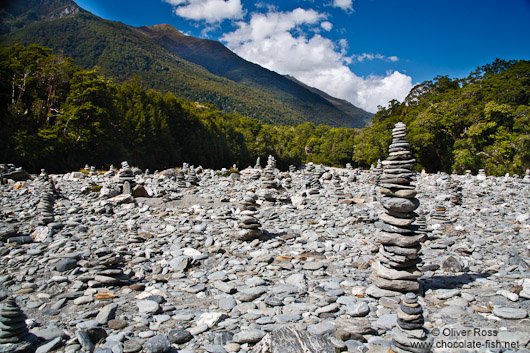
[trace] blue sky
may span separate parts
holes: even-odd
[[[413,85],[438,76],[465,77],[477,67],[492,62],[497,58],[530,60],[530,0],[403,0],[274,0],[270,1],[224,0],[75,0],[79,6],[103,18],[119,21],[134,26],[140,26],[169,23],[187,35],[220,41],[241,57],[282,74],[290,74],[303,82],[372,112],[376,111],[378,105],[386,106],[390,99],[403,100]]]

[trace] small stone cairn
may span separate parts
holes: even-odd
[[[307,185],[307,189],[308,189],[307,193],[311,195],[314,194],[319,194],[322,186],[320,182],[320,179],[321,173],[318,169],[314,169],[314,170],[309,181]]]
[[[52,223],[54,220],[54,204],[55,198],[54,196],[55,192],[55,188],[54,184],[52,180],[47,180],[42,196],[37,208],[40,214],[39,220],[43,223],[46,224]]]
[[[115,175],[116,174],[114,169],[114,165],[110,165],[109,170],[103,174],[105,175],[103,176],[110,177],[111,177]]]
[[[118,172],[118,176],[117,174],[119,184],[121,184],[123,194],[124,193],[131,193],[132,191],[132,187],[134,187],[136,183],[134,174],[129,165],[127,161],[123,161],[121,164],[121,168]]]
[[[190,185],[195,186],[199,185],[199,179],[195,170],[195,168],[190,168],[186,177],[186,181],[190,183]]]
[[[98,174],[97,170],[96,170],[95,166],[91,166],[90,168],[89,175],[92,176],[97,176]]]
[[[423,327],[424,323],[423,310],[421,306],[418,302],[417,296],[413,293],[408,293],[402,297],[400,305],[397,312],[397,324],[392,331],[392,351],[399,353],[407,353],[411,352],[418,353],[430,353],[433,340],[428,331]]]
[[[275,178],[276,161],[273,156],[269,155],[266,168],[264,170],[262,176],[263,181],[262,182],[264,188],[267,189],[277,189],[279,186],[279,184]]]
[[[370,180],[373,184],[378,185],[379,185],[381,176],[383,172],[382,163],[380,159],[378,159],[376,166],[372,169],[371,170],[372,174],[370,178]]]
[[[182,169],[178,169],[176,173],[176,179],[177,187],[180,188],[186,188],[187,186],[184,173]]]
[[[25,322],[26,316],[13,298],[8,297],[0,303],[0,353],[18,353],[35,352],[37,337],[29,332]]]
[[[484,169],[479,169],[478,173],[476,177],[477,180],[480,181],[485,181],[487,178],[487,176]]]
[[[453,180],[451,186],[451,193],[450,200],[451,206],[461,206],[463,202],[462,187],[457,181]]]
[[[239,230],[236,235],[237,239],[243,241],[247,241],[255,239],[262,235],[261,225],[255,215],[257,212],[257,208],[258,204],[256,202],[258,196],[253,193],[247,192],[241,204],[242,211],[238,222],[238,226]]]
[[[437,204],[433,213],[431,216],[431,221],[433,224],[437,224],[444,225],[451,223],[451,221],[448,216],[447,214],[447,210],[445,206],[441,204]]]
[[[421,260],[419,253],[424,235],[415,233],[417,226],[412,225],[416,216],[414,212],[419,206],[419,200],[415,198],[416,194],[415,186],[410,184],[414,174],[415,159],[411,156],[410,147],[406,140],[405,124],[397,123],[392,131],[393,139],[392,143],[389,147],[389,157],[382,162],[383,168],[380,191],[382,196],[379,200],[384,208],[384,212],[379,215],[379,220],[374,224],[379,230],[377,234],[377,240],[381,243],[377,259],[372,265],[373,272],[370,277],[372,284],[367,290],[367,294],[375,297],[398,296],[403,293],[419,291],[419,284],[417,280],[421,274],[417,267]]]
[[[261,163],[260,157],[257,157],[256,162],[254,168],[256,169],[260,169],[262,168]]]

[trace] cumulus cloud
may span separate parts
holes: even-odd
[[[337,7],[340,8],[345,11],[349,12],[353,11],[353,0],[333,0],[333,7]]]
[[[243,8],[240,0],[163,0],[175,6],[175,14],[184,18],[197,21],[205,21],[209,23],[215,23],[220,22],[226,19],[237,19],[243,17]]]
[[[331,22],[327,21],[323,21],[321,24],[321,26],[325,31],[329,31],[333,28],[333,24]]]
[[[382,76],[359,77],[347,66],[353,62],[361,62],[365,60],[381,60],[394,61],[398,59],[396,56],[386,57],[380,54],[364,54],[347,56],[347,40],[340,40],[337,46],[329,39],[317,33],[310,37],[305,34],[304,29],[321,27],[326,21],[327,16],[315,11],[298,8],[290,12],[253,13],[249,22],[239,21],[235,31],[225,34],[221,39],[231,49],[245,59],[282,74],[288,74],[311,86],[318,88],[336,97],[348,100],[355,105],[371,112],[377,111],[377,105],[386,106],[389,100],[396,99],[402,101],[406,96],[412,87],[412,78],[397,71],[389,72]]]

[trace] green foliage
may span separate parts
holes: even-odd
[[[193,103],[170,93],[163,94],[152,89],[143,89],[141,78],[135,77],[121,84],[114,83],[96,70],[83,70],[73,65],[72,60],[51,54],[49,49],[33,45],[26,48],[18,44],[0,50],[0,83],[5,89],[0,97],[2,104],[0,112],[2,159],[36,171],[43,167],[52,172],[75,170],[86,163],[104,168],[109,164],[118,164],[122,159],[149,169],[163,169],[186,162],[207,167],[219,168],[237,164],[242,167],[253,165],[257,157],[264,159],[270,154],[275,155],[280,168],[309,161],[339,166],[352,161],[356,129],[337,128],[309,123],[293,126],[270,125],[235,113],[225,113],[206,103]]]
[[[431,81],[427,81],[413,88],[403,103],[392,101],[387,108],[382,108],[376,113],[369,126],[361,131],[355,141],[354,160],[360,164],[367,165],[385,157],[391,138],[391,129],[396,122],[401,121],[407,124],[408,139],[420,168],[424,167],[429,172],[443,171],[450,172],[455,171],[461,173],[468,169],[476,173],[480,169],[484,169],[488,174],[501,175],[508,173],[521,174],[530,167],[530,61],[506,61],[497,59],[494,63],[478,68],[465,79],[451,79],[446,76],[440,76]]]

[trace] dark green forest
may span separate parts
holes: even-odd
[[[257,157],[265,158],[270,154],[277,157],[279,168],[310,161],[331,166],[343,166],[347,163],[364,167],[386,157],[393,125],[400,120],[407,124],[408,138],[418,163],[418,169],[424,168],[429,172],[441,171],[462,173],[468,169],[476,173],[480,168],[493,175],[522,174],[530,165],[530,61],[497,61],[479,68],[463,80],[440,76],[414,87],[403,102],[391,101],[387,107],[381,107],[365,129],[337,128],[307,122],[299,125],[271,125],[233,113],[224,112],[207,103],[192,102],[174,95],[144,88],[141,78],[135,77],[119,85],[96,69],[84,70],[76,66],[70,58],[52,54],[50,49],[36,45],[24,46],[18,44],[0,49],[0,161],[14,163],[34,172],[42,168],[55,172],[75,170],[86,163],[102,168],[126,160],[143,168],[158,169],[177,166],[184,162],[215,168],[227,167],[235,163],[242,168],[254,164]]]
[[[391,139],[391,129],[396,122],[401,121],[407,125],[409,142],[419,163],[418,168],[424,168],[429,172],[441,171],[462,173],[469,169],[475,173],[480,169],[484,169],[488,175],[521,174],[530,167],[530,61],[508,61],[496,59],[496,61],[478,68],[467,77],[462,79],[455,79],[440,75],[434,79],[415,86],[403,102],[391,101],[387,107],[381,107],[372,119],[370,125],[355,136],[354,162],[363,165],[373,163],[379,158],[385,158]]]
[[[50,49],[36,45],[24,46],[19,44],[0,49],[0,115],[0,129],[1,160],[14,163],[34,172],[42,168],[55,172],[75,170],[86,163],[102,168],[126,160],[143,168],[161,169],[178,165],[184,162],[216,168],[229,166],[235,163],[242,167],[253,165],[258,156],[264,158],[271,154],[276,157],[281,168],[307,161],[340,166],[352,160],[355,129],[337,128],[309,123],[292,126],[271,125],[233,113],[223,112],[206,103],[193,103],[173,95],[143,88],[141,80],[137,76],[122,84],[115,83],[97,70],[83,70],[76,66],[70,58],[52,54]]]

